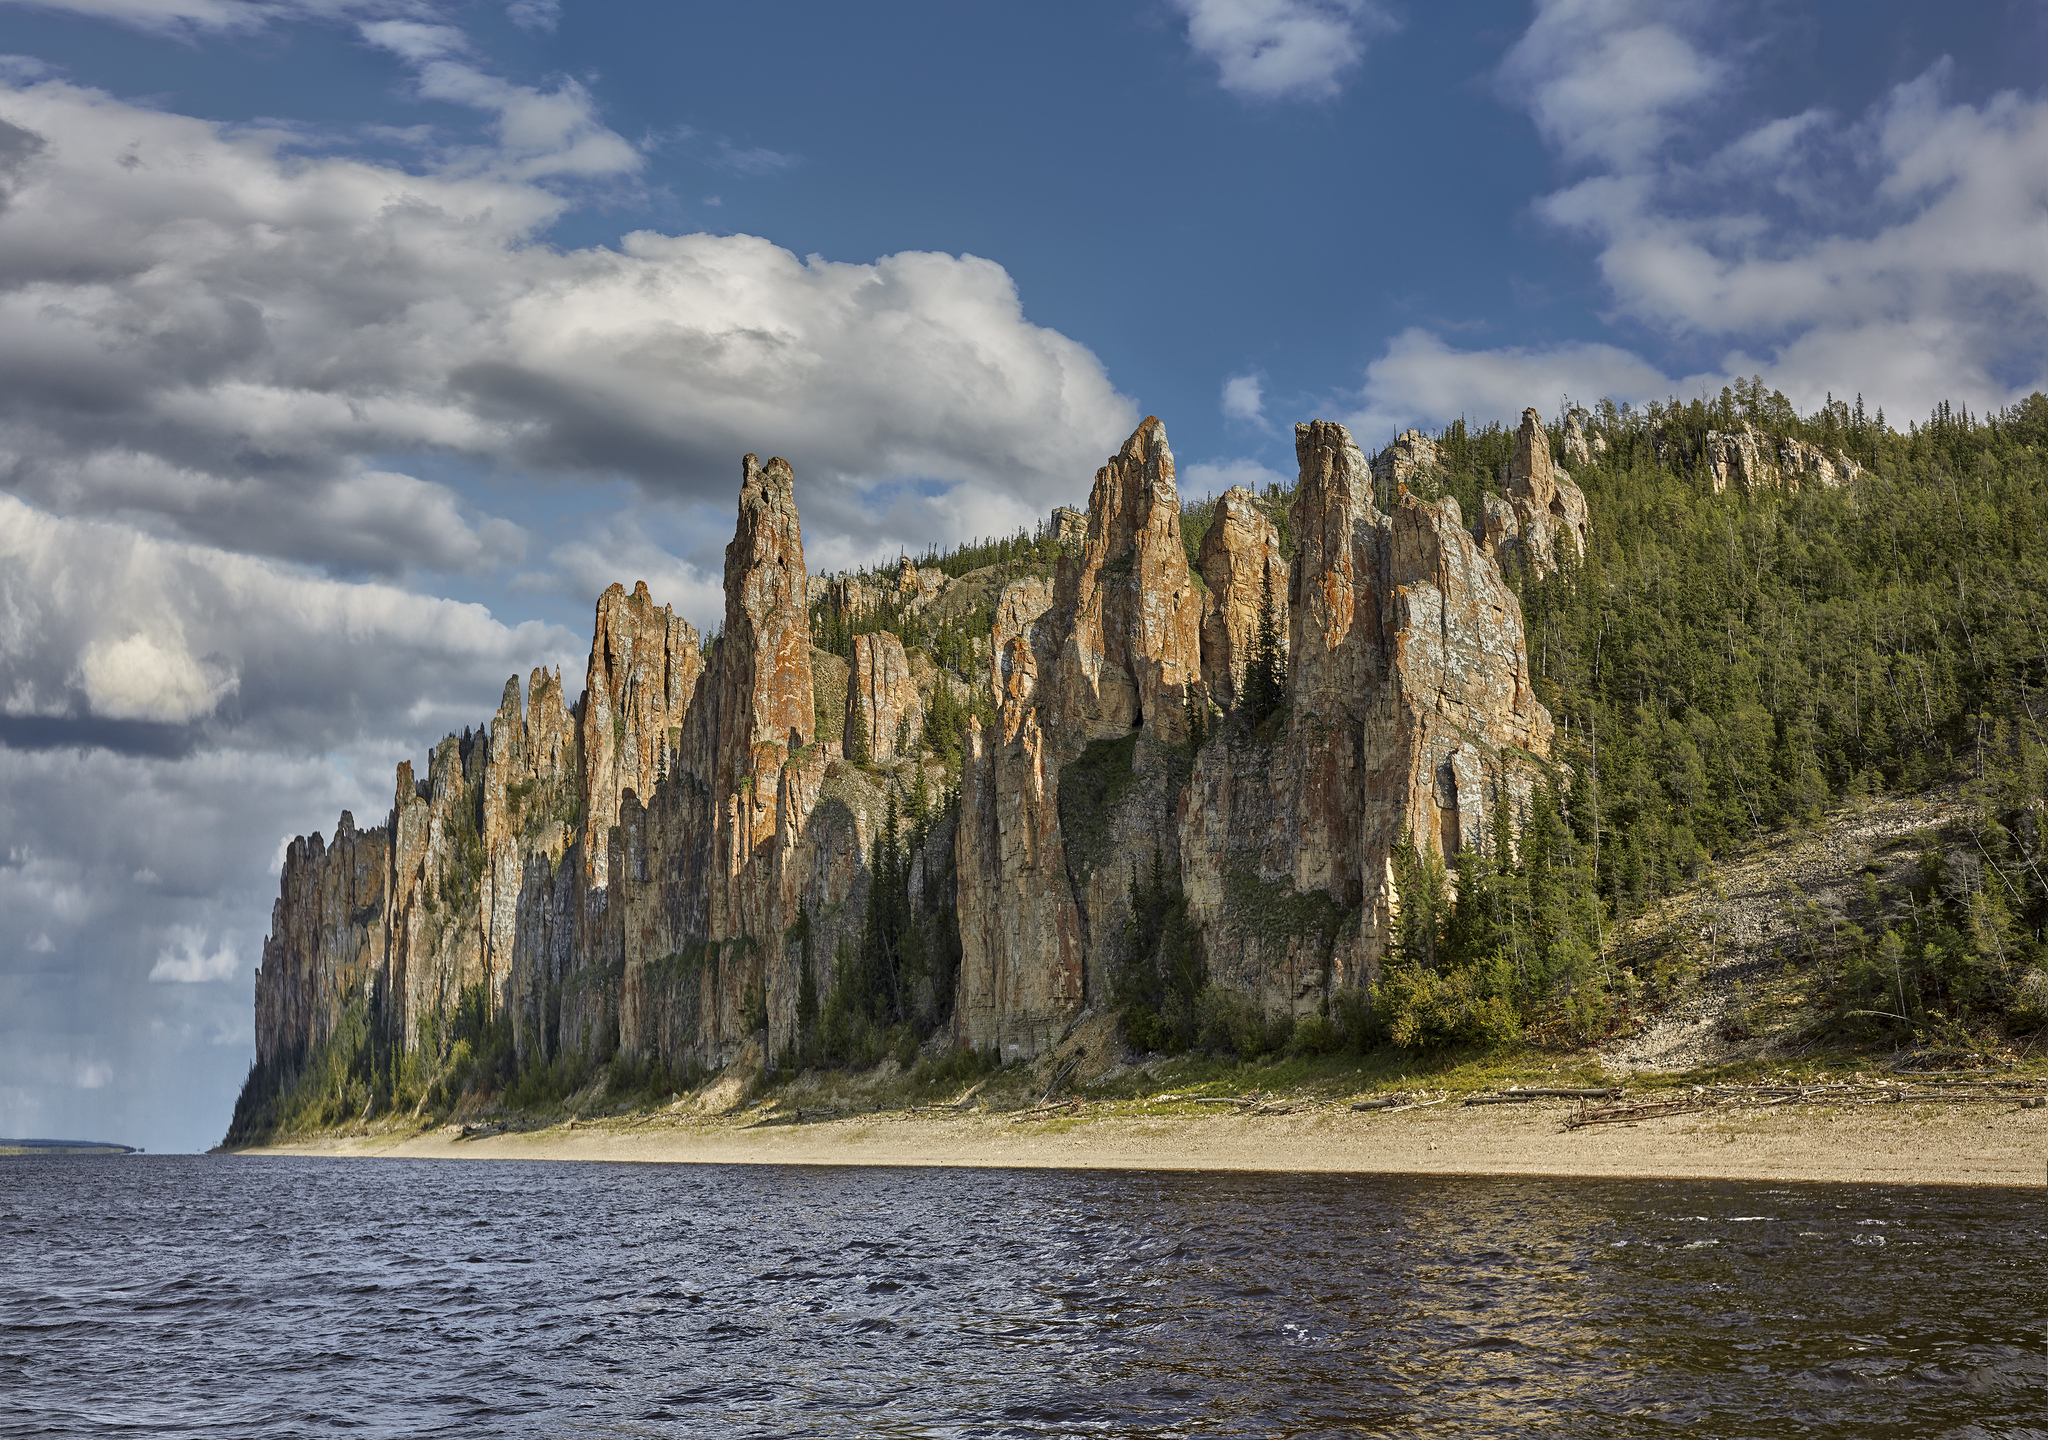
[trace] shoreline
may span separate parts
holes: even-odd
[[[1568,1131],[1568,1102],[1467,1109],[1455,1103],[1377,1116],[1331,1107],[1287,1115],[1148,1113],[1141,1107],[1098,1105],[1070,1115],[1022,1119],[993,1110],[955,1115],[895,1110],[803,1123],[658,1111],[465,1138],[457,1126],[318,1136],[222,1152],[235,1155],[574,1162],[1082,1169],[1715,1180],[2039,1187],[2048,1175],[2048,1111],[1996,1104],[1932,1104],[1885,1107],[1724,1108]]]

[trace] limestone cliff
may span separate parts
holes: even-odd
[[[259,1065],[288,1073],[357,1006],[388,1049],[417,1049],[464,1002],[504,1017],[522,1066],[623,1054],[709,1068],[727,1063],[760,1031],[770,1058],[805,1053],[816,1011],[862,936],[878,835],[917,798],[921,841],[887,871],[918,915],[957,917],[957,962],[924,969],[905,1008],[958,1043],[1036,1055],[1109,998],[1125,954],[1134,876],[1155,866],[1183,887],[1211,981],[1296,1013],[1372,977],[1396,906],[1389,857],[1404,831],[1447,854],[1480,841],[1496,798],[1523,809],[1549,752],[1551,721],[1532,695],[1519,607],[1502,562],[1542,572],[1589,537],[1584,498],[1551,460],[1548,434],[1525,413],[1506,501],[1492,500],[1476,540],[1449,498],[1430,503],[1375,477],[1345,427],[1321,420],[1296,428],[1298,478],[1283,544],[1268,501],[1238,489],[1221,496],[1191,568],[1165,427],[1150,417],[1097,472],[1086,512],[1060,511],[1029,561],[957,575],[904,560],[865,575],[808,576],[791,466],[744,457],[719,637],[709,642],[641,585],[599,597],[582,694],[572,702],[555,672],[509,681],[490,725],[437,744],[421,781],[402,763],[385,823],[293,842],[256,993]],[[1238,683],[1269,585],[1290,679],[1284,712],[1257,722],[1238,709]],[[926,751],[932,715],[966,726],[957,761]],[[1412,433],[1395,446],[1412,479],[1435,450]],[[943,659],[902,642],[951,627]],[[958,809],[924,810],[953,780]]]
[[[1420,431],[1411,429],[1403,432],[1372,461],[1372,473],[1382,484],[1383,493],[1391,493],[1399,486],[1441,469],[1441,457],[1434,439]]]
[[[1582,492],[1553,461],[1549,438],[1536,409],[1524,410],[1509,471],[1507,497],[1486,496],[1477,531],[1482,548],[1501,565],[1521,564],[1537,577],[1555,571],[1565,554],[1582,555],[1590,533],[1590,515]]]
[[[1079,551],[1060,556],[1045,612],[1026,617],[1041,591],[1011,588],[998,608],[994,678],[999,711],[993,728],[972,727],[963,769],[957,855],[962,956],[956,1031],[965,1044],[1030,1055],[1052,1042],[1088,1002],[1104,997],[1110,968],[1119,961],[1131,856],[1174,845],[1170,820],[1188,722],[1189,692],[1201,676],[1201,601],[1181,539],[1173,458],[1162,423],[1152,416],[1097,473]]]
[[[899,638],[885,631],[854,638],[843,724],[843,744],[846,755],[861,755],[876,763],[894,759],[900,747],[907,746],[921,717],[921,704],[909,661]]]
[[[1218,498],[1198,553],[1198,568],[1210,596],[1201,627],[1201,669],[1209,700],[1225,709],[1234,703],[1246,660],[1256,632],[1262,605],[1270,598],[1281,635],[1286,630],[1289,562],[1281,552],[1278,530],[1259,509],[1250,490],[1234,486]]]
[[[559,676],[536,669],[525,691],[512,679],[489,731],[449,738],[434,749],[423,784],[401,763],[393,812],[384,827],[360,833],[346,815],[331,844],[302,838],[290,849],[258,986],[259,1062],[289,1066],[334,1028],[354,998],[395,1043],[416,1047],[428,1017],[450,1015],[467,990],[506,1012],[523,1062],[623,1051],[713,1066],[730,1057],[765,1018],[773,1039],[786,1040],[796,1008],[797,966],[783,936],[799,911],[840,908],[861,893],[882,793],[856,776],[833,779],[819,745],[806,609],[808,588],[790,466],[748,456],[725,570],[725,630],[707,652],[694,629],[646,591],[614,585],[598,601],[584,694],[566,706]]]
[[[1746,495],[1777,488],[1797,489],[1803,481],[1831,488],[1850,483],[1861,474],[1861,467],[1839,451],[1832,452],[1793,437],[1770,438],[1745,421],[1732,431],[1707,431],[1702,457],[1711,488],[1718,494],[1732,488]]]
[[[1585,413],[1574,408],[1567,415],[1562,442],[1565,453],[1574,463],[1584,466],[1593,464],[1597,456],[1604,456],[1609,448],[1607,438],[1596,430],[1589,430],[1581,423]]]
[[[1282,734],[1228,728],[1198,754],[1179,815],[1183,886],[1203,930],[1212,980],[1255,995],[1267,1008],[1307,1014],[1335,988],[1366,983],[1382,952],[1396,905],[1390,857],[1404,831],[1447,854],[1483,840],[1483,819],[1498,794],[1524,808],[1549,748],[1552,724],[1531,690],[1518,602],[1493,559],[1466,533],[1453,500],[1431,503],[1403,493],[1387,515],[1373,505],[1366,463],[1343,426],[1321,421],[1296,427],[1300,479],[1290,520],[1297,546],[1289,595],[1291,720]]]

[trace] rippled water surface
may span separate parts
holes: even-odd
[[[131,1157],[0,1161],[0,1434],[413,1435],[1599,1435],[2048,1437],[2043,1331],[2044,1198],[2024,1191],[1648,1182]]]

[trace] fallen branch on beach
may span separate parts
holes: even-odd
[[[1522,1103],[1541,1098],[1557,1098],[1587,1100],[1620,1100],[1625,1093],[1621,1087],[1511,1087],[1505,1090],[1467,1097],[1463,1103],[1467,1106],[1479,1106]]]
[[[1055,1094],[1074,1072],[1085,1055],[1085,1051],[1076,1050],[1054,1074],[1041,1099],[1041,1105],[1052,1103]]]
[[[1350,1108],[1355,1112],[1381,1111],[1397,1108],[1405,1108],[1413,1102],[1413,1096],[1406,1092],[1401,1092],[1396,1094],[1377,1098],[1352,1104]]]
[[[1373,1101],[1355,1103],[1350,1107],[1354,1111],[1375,1111],[1381,1114],[1389,1114],[1447,1103],[1452,1097],[1448,1095],[1429,1100],[1422,1100],[1406,1093]]]
[[[1080,1113],[1080,1102],[1077,1096],[1066,1100],[1049,1104],[1041,1104],[1011,1117],[1012,1123],[1022,1123],[1031,1119],[1049,1118],[1055,1114],[1074,1115]]]
[[[1641,1119],[1725,1107],[1773,1108],[1788,1105],[1821,1105],[1833,1107],[1860,1107],[1903,1104],[2007,1103],[2031,1110],[2048,1104],[2048,1082],[2038,1079],[2008,1079],[1972,1076],[1948,1081],[1922,1081],[1916,1088],[1893,1080],[1697,1086],[1686,1096],[1599,1107],[1585,1105],[1566,1122],[1567,1127]]]
[[[1567,1117],[1565,1124],[1569,1130],[1588,1125],[1634,1121],[1705,1109],[1710,1103],[1695,1096],[1682,1099],[1610,1105],[1602,1107],[1582,1106],[1579,1111]]]

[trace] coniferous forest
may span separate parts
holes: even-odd
[[[1598,410],[1588,426],[1608,447],[1574,472],[1594,515],[1590,552],[1542,581],[1511,575],[1523,603],[1533,680],[1559,726],[1559,778],[1525,817],[1497,817],[1487,853],[1458,856],[1448,878],[1431,856],[1406,848],[1396,864],[1406,905],[1375,1009],[1389,1036],[1404,1045],[1504,1040],[1535,1024],[1583,1041],[1608,1032],[1679,977],[1623,973],[1605,952],[1626,921],[1671,892],[1712,881],[1715,859],[1783,827],[1811,827],[1884,794],[1956,786],[1966,822],[1923,834],[1910,883],[1883,888],[1866,876],[1859,904],[1791,916],[1800,958],[1820,969],[1824,1027],[1843,1039],[1960,1038],[1990,1023],[2025,1030],[2042,1025],[2048,879],[2041,824],[2048,774],[2048,567],[2038,538],[2048,531],[2048,400],[2037,394],[2002,414],[1975,416],[1947,405],[1900,433],[1854,404],[1833,403],[1809,417],[1753,382],[1708,401]],[[1713,494],[1701,457],[1705,434],[1742,425],[1842,450],[1868,472],[1847,486]],[[1440,439],[1447,468],[1439,483],[1472,512],[1503,470],[1513,433],[1454,424]]]

